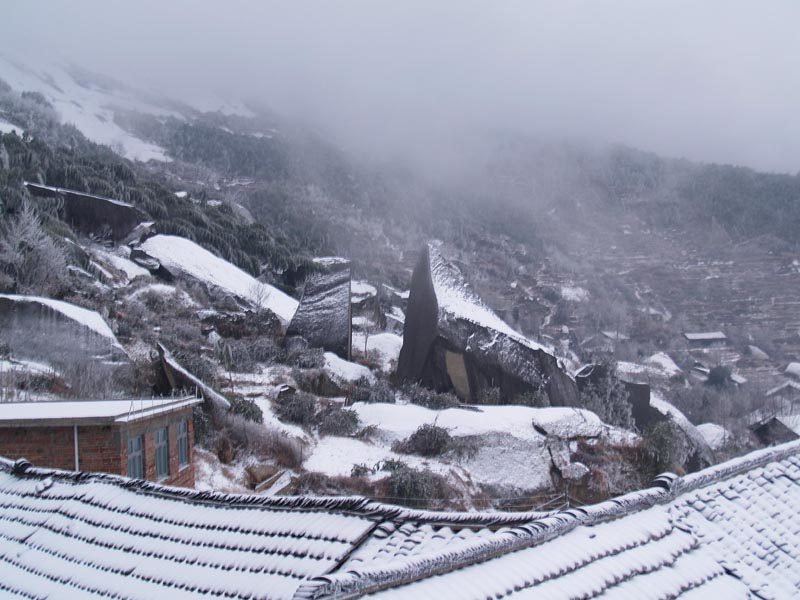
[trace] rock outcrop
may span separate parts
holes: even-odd
[[[298,307],[287,329],[286,338],[301,337],[305,339],[309,346],[322,348],[347,360],[351,359],[351,308],[350,295],[351,275],[349,262],[336,262],[324,263],[324,271],[312,273],[306,280],[303,294]]]
[[[552,406],[577,406],[579,398],[577,386],[551,351],[516,332],[480,301],[455,267],[445,262],[436,248],[429,246],[424,249],[413,273],[403,335],[403,344],[398,363],[397,374],[400,379],[414,381],[440,391],[453,391],[465,402],[482,402],[491,388],[499,388],[501,403],[511,403],[521,394],[546,391]]]
[[[125,238],[142,222],[147,220],[147,215],[133,205],[116,200],[77,191],[25,182],[25,186],[33,196],[52,198],[60,198],[63,204],[62,209],[65,220],[78,230],[84,233],[105,237],[109,236],[115,241],[119,241]]]

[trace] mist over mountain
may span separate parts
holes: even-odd
[[[0,29],[5,50],[25,57],[75,63],[143,89],[155,90],[178,99],[218,97],[259,102],[287,116],[308,122],[363,158],[412,160],[434,172],[448,166],[456,171],[466,158],[480,156],[484,133],[501,131],[604,144],[625,144],[668,156],[794,173],[800,168],[800,134],[794,112],[800,96],[793,63],[800,43],[793,31],[800,9],[792,2],[773,2],[767,11],[746,2],[648,3],[616,0],[599,4],[578,2],[442,3],[408,2],[281,3],[141,2],[132,5],[86,2],[15,3],[5,9]]]
[[[25,575],[0,585],[31,598],[75,588],[110,595],[149,598],[164,590],[246,597],[336,597],[407,590],[441,568],[449,575],[582,535],[559,547],[548,589],[572,595],[707,592],[706,584],[752,596],[794,597],[797,515],[791,510],[800,446],[800,157],[798,4],[730,2],[374,2],[90,2],[19,3],[0,9],[0,475],[0,493],[18,503],[0,506],[0,536],[17,546],[0,556],[0,568]],[[85,521],[79,512],[58,513],[58,528],[18,518],[75,498],[84,485],[94,490],[80,501],[107,520]],[[498,570],[477,593],[499,596],[529,589],[505,581],[512,568]],[[259,511],[263,529],[218,515],[239,508]],[[733,534],[746,519],[753,550]],[[580,573],[587,592],[567,581],[574,568]],[[198,537],[198,530],[220,533],[221,542]],[[148,571],[126,565],[141,554]],[[652,573],[663,587],[640,582]]]

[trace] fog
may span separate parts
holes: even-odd
[[[791,0],[767,2],[618,0],[602,2],[471,1],[307,1],[263,2],[188,0],[119,2],[6,2],[0,24],[1,51],[73,62],[137,86],[159,90],[171,96],[215,94],[257,100],[290,117],[304,119],[356,153],[385,160],[403,156],[426,160],[457,160],[461,149],[487,132],[507,131],[598,143],[623,143],[669,156],[745,165],[768,171],[800,171],[800,35],[800,4]]]

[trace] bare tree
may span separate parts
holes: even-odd
[[[248,291],[250,300],[257,316],[261,315],[266,307],[267,302],[271,294],[271,291],[268,286],[260,282],[256,281],[250,287]]]

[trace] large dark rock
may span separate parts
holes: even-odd
[[[286,336],[287,340],[297,337],[305,339],[309,346],[322,348],[348,360],[351,356],[351,313],[350,290],[351,276],[349,263],[339,262],[326,265],[324,271],[312,273],[306,280],[303,295],[287,330]]]
[[[530,340],[512,329],[479,300],[455,267],[445,262],[435,248],[428,246],[424,250],[413,272],[397,374],[400,379],[414,381],[440,391],[454,391],[463,401],[480,402],[489,388],[500,388],[500,402],[512,403],[518,395],[534,392],[544,387],[553,405],[576,406],[579,400],[577,387],[560,362],[548,349]]]
[[[123,239],[143,221],[147,220],[147,215],[132,205],[116,200],[81,192],[26,182],[25,184],[30,193],[35,196],[51,198],[55,197],[61,199],[63,203],[62,211],[65,220],[78,230],[84,233],[97,235],[103,237],[110,236],[115,242]]]

